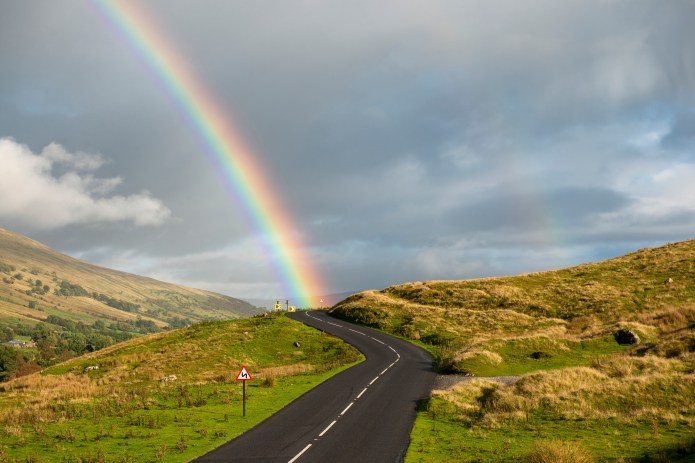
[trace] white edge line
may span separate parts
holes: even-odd
[[[319,435],[319,437],[323,437],[323,436],[337,421],[335,420],[327,426]]]
[[[288,461],[288,463],[292,463],[294,462],[301,457],[301,455],[305,453],[312,445],[313,444],[308,444],[303,450],[298,453],[295,457]]]
[[[370,385],[372,385],[375,381],[379,379],[379,376],[375,377],[369,384]]]
[[[366,386],[355,399],[359,399],[367,390]]]
[[[389,368],[388,366],[387,368],[383,370],[380,374],[381,375],[383,375]]]
[[[351,402],[341,413],[340,416],[344,415],[350,408],[354,403],[355,402]]]

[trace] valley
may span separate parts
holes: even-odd
[[[413,282],[351,295],[328,311],[337,326],[348,321],[380,331],[430,351],[439,377],[448,378],[419,404],[404,461],[409,462],[684,462],[695,456],[695,265],[695,240],[636,251],[621,257],[560,270],[508,277],[458,281]],[[87,345],[99,339],[94,330],[128,326],[130,338],[98,349],[49,358],[40,373],[22,366],[21,375],[8,374],[0,385],[0,462],[192,461],[260,423],[309,390],[331,378],[340,383],[337,373],[365,359],[356,349],[337,338],[294,321],[280,313],[265,313],[238,320],[210,321],[186,304],[174,311],[193,325],[164,332],[166,318],[156,317],[145,301],[121,289],[115,292],[63,270],[54,282],[47,266],[4,256],[5,294],[19,309],[7,308],[1,321],[10,328],[34,321],[31,339],[43,340],[37,333],[69,340],[67,333],[82,330]],[[335,436],[363,427],[370,418],[354,421],[328,417],[315,419],[316,434]],[[250,383],[248,417],[240,417],[241,393],[232,376],[245,364],[255,379]],[[314,454],[306,450],[306,462],[323,457],[344,438],[323,449],[317,441]],[[297,456],[310,445],[283,446],[281,458]],[[4,346],[5,351],[42,354],[40,346],[23,350]],[[357,405],[360,386],[347,385]],[[271,431],[290,436],[289,430]]]

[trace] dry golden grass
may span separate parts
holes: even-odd
[[[261,379],[270,377],[277,378],[314,372],[317,366],[300,363],[296,363],[298,364],[285,365],[270,367],[259,370],[257,377]]]
[[[596,461],[592,454],[576,443],[554,440],[540,441],[535,444],[525,460],[528,463],[592,463]]]
[[[526,420],[533,410],[547,410],[564,420],[584,420],[615,419],[627,422],[652,419],[668,422],[681,423],[687,426],[695,425],[695,375],[684,371],[688,365],[695,360],[695,353],[679,359],[666,359],[654,356],[636,357],[615,356],[597,360],[592,367],[580,367],[527,374],[512,386],[503,386],[481,379],[465,382],[445,391],[435,391],[435,395],[454,406],[456,420],[493,428],[500,423],[510,420]]]
[[[470,353],[480,351],[491,351],[501,356],[503,365],[508,360],[503,349],[506,341],[518,341],[530,346],[534,338],[543,340],[544,347],[539,346],[539,352],[549,347],[556,353],[585,341],[609,339],[618,329],[627,328],[636,332],[652,354],[674,357],[695,348],[695,342],[688,337],[695,324],[695,286],[686,283],[695,281],[695,241],[687,241],[653,249],[643,250],[603,262],[582,265],[568,269],[511,277],[456,281],[416,282],[393,286],[380,291],[368,291],[355,295],[336,305],[331,311],[338,316],[369,325],[430,345],[445,369],[466,370],[466,364],[472,364],[474,369],[491,362]],[[480,360],[473,362],[460,362],[467,359]]]

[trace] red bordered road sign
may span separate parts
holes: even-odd
[[[245,381],[252,380],[252,377],[244,365],[242,367],[237,376],[236,375],[236,380],[239,381]]]

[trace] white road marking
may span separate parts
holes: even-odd
[[[355,402],[351,402],[340,414],[340,416],[343,416],[351,407],[354,403]]]
[[[366,334],[357,330],[356,330],[349,328],[348,329],[348,330],[364,336],[366,336]]]
[[[308,444],[302,451],[298,453],[295,457],[288,461],[288,463],[293,463],[298,459],[302,456],[301,455],[305,453],[312,445],[313,444]]]
[[[396,360],[394,361],[369,383],[369,387],[383,375],[400,360],[401,356],[393,347],[372,336],[368,336],[373,340],[391,349],[397,356]],[[366,333],[334,323],[312,316],[307,313],[307,316],[321,322],[329,324],[337,327],[344,328],[355,333],[365,336],[367,336]],[[322,437],[336,424],[337,420],[334,420],[313,440],[317,441],[319,437]],[[305,448],[287,463],[293,463],[299,459],[313,444],[308,444]],[[354,404],[354,401],[347,405],[345,409],[340,413],[339,417],[344,415]],[[355,400],[360,399],[364,393],[369,389],[366,387],[357,395]]]
[[[319,437],[323,437],[323,436],[337,421],[335,420],[327,426],[319,435]]]

